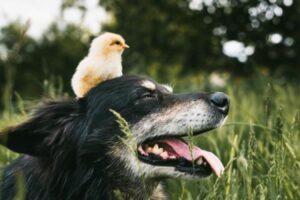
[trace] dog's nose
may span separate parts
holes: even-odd
[[[229,108],[229,101],[230,103],[229,97],[225,94],[221,92],[216,92],[210,95],[210,99],[211,103],[215,106],[225,114],[228,114]]]

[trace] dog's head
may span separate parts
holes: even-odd
[[[201,93],[185,94],[173,94],[169,87],[157,83],[150,79],[133,76],[125,76],[103,82],[89,92],[86,97],[78,100],[50,102],[36,111],[32,118],[26,122],[15,127],[9,129],[4,133],[7,135],[6,146],[15,151],[43,158],[67,160],[78,165],[85,165],[85,168],[93,168],[100,173],[104,172],[111,168],[117,168],[119,174],[127,175],[152,178],[159,177],[201,177],[209,175],[213,170],[218,176],[222,169],[222,165],[217,157],[211,153],[192,146],[186,142],[182,138],[192,131],[194,135],[202,133],[218,127],[224,123],[229,110],[229,98],[224,94],[219,92],[206,94]],[[113,111],[120,114],[128,123],[130,130],[122,131]],[[112,174],[115,170],[109,170]]]

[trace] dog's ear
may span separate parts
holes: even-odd
[[[0,143],[13,151],[20,153],[28,154],[34,156],[49,156],[53,151],[55,147],[55,144],[61,142],[67,131],[71,131],[73,119],[78,115],[78,110],[79,104],[75,101],[61,101],[53,102],[54,101],[46,103],[37,110],[30,119],[16,126],[8,128],[1,132],[0,133]]]

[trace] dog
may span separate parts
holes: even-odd
[[[23,154],[4,169],[1,187],[2,199],[9,200],[13,199],[17,192],[17,177],[23,177],[26,200],[95,200],[132,199],[136,200],[153,199],[166,199],[167,195],[162,188],[161,181],[167,178],[177,177],[182,178],[200,178],[208,176],[213,172],[219,176],[223,169],[217,157],[213,154],[196,147],[192,147],[189,152],[188,142],[183,139],[192,129],[194,135],[200,134],[216,128],[222,125],[226,119],[229,108],[229,98],[223,93],[219,92],[211,93],[173,94],[171,89],[148,78],[137,76],[123,76],[102,82],[94,88],[84,97],[79,99],[49,101],[39,107],[28,120],[16,126],[8,128],[1,132],[1,143],[11,150]],[[126,134],[124,123],[129,125]],[[193,165],[193,155],[197,163]]]

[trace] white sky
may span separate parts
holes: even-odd
[[[28,34],[34,37],[39,37],[45,30],[49,25],[52,22],[58,18],[61,4],[62,0],[0,0],[0,28],[4,26],[8,23],[15,20],[20,20],[21,22],[25,22],[29,20],[31,25],[29,29]],[[97,6],[98,0],[86,0],[85,3],[87,7],[88,11],[86,16],[83,21],[82,25],[89,29],[93,33],[98,33],[100,26],[100,22],[108,21],[108,17],[103,8]],[[76,9],[67,9],[64,15],[65,21],[78,24],[80,21],[80,11]]]

